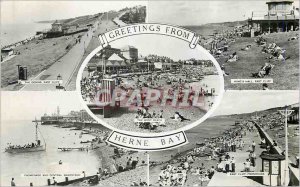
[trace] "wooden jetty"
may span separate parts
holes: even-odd
[[[68,147],[64,148],[62,147],[57,148],[62,151],[67,151],[76,150],[83,151],[87,149],[88,148],[83,147],[71,148]]]

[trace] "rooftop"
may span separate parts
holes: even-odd
[[[266,3],[266,4],[277,3],[283,2],[288,3],[292,3],[295,1],[293,0],[268,0]]]

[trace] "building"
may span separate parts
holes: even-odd
[[[299,9],[294,7],[293,4],[294,0],[269,0],[266,2],[268,10],[267,12],[252,12],[252,14],[251,18],[249,18],[248,22],[251,27],[251,36],[253,37],[255,33],[262,33],[267,32],[269,33],[274,32],[278,32],[293,31],[298,30],[299,24]]]
[[[91,117],[90,116],[85,110],[80,110],[80,120],[83,121],[93,121],[93,118]]]
[[[292,114],[288,116],[288,123],[297,124],[299,124],[299,103],[295,104],[294,104],[290,106],[290,109],[294,111],[291,113]]]
[[[52,32],[63,32],[63,28],[61,22],[60,24],[57,20],[50,26],[52,26],[51,31]]]
[[[128,45],[124,47],[121,50],[121,52],[122,56],[126,58],[130,63],[134,63],[138,61],[138,49],[133,46]]]
[[[105,63],[103,64],[103,60],[100,60],[98,66],[104,66],[107,72],[110,73],[116,73],[122,70],[125,70],[130,68],[129,66],[125,61],[127,60],[119,54],[115,53],[113,53],[108,59],[104,60]]]
[[[14,51],[12,48],[4,48],[2,49],[1,50],[1,57],[4,58],[8,56],[9,56],[13,55]]]

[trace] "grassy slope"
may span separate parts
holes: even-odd
[[[262,89],[262,84],[231,84],[229,79],[248,78],[252,78],[250,73],[257,72],[266,62],[270,61],[265,58],[270,56],[269,54],[265,54],[261,52],[262,47],[258,46],[254,43],[254,38],[240,38],[236,40],[236,42],[231,44],[229,51],[229,54],[236,51],[240,59],[236,62],[225,63],[226,70],[231,74],[225,78],[225,85],[226,89]],[[273,84],[269,84],[269,89],[280,90],[291,90],[298,89],[299,63],[298,65],[299,57],[299,45],[298,40],[287,42],[288,38],[296,35],[296,32],[291,32],[289,33],[274,33],[266,37],[268,43],[273,41],[282,48],[286,49],[286,56],[290,56],[290,59],[285,61],[271,60],[270,63],[274,64],[275,66],[271,72],[271,75],[264,78],[273,78]],[[245,47],[248,44],[252,44],[253,47],[248,51],[241,51],[240,49]],[[220,58],[219,63],[223,64],[225,60]]]
[[[20,45],[14,49],[22,54],[18,55],[10,60],[1,64],[1,87],[7,86],[10,81],[15,81],[18,79],[17,70],[17,65],[19,64],[27,67],[28,71],[28,77],[31,77],[39,73],[43,70],[46,69],[54,63],[67,52],[66,48],[69,44],[72,45],[75,43],[75,39],[70,36],[66,36],[57,38],[38,40],[33,40],[24,45]]]
[[[246,79],[251,78],[251,73],[258,72],[261,66],[270,61],[265,58],[271,55],[261,53],[262,47],[257,46],[254,41],[254,38],[237,38],[235,43],[230,43],[228,54],[231,54],[236,51],[240,59],[236,62],[226,63],[225,66],[226,70],[230,75],[225,77],[225,89],[242,90],[262,90],[262,84],[231,84],[231,79],[244,78]],[[282,62],[276,61],[271,60],[270,62],[275,65],[274,69],[272,70],[271,75],[264,78],[273,78],[273,84],[269,84],[269,89],[286,90],[294,90],[299,88],[298,84],[299,68],[299,45],[298,40],[288,42],[288,38],[295,36],[299,32],[295,32],[283,33],[273,33],[263,37],[269,42],[274,42],[282,48],[286,49],[286,55],[291,57],[286,62]],[[205,37],[210,37],[215,32],[226,30],[232,30],[234,26],[238,25],[245,24],[245,21],[241,22],[221,23],[208,24],[201,26],[187,26],[187,28]],[[216,60],[222,65],[226,61],[228,57],[227,56],[221,57]],[[249,44],[253,47],[248,51],[239,50]]]

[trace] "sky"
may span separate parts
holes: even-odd
[[[42,92],[27,91],[23,92],[1,92],[1,120],[5,121],[6,120],[31,120],[37,118],[39,118],[46,113],[50,114],[55,113],[58,105],[60,108],[60,114],[64,115],[67,114],[72,110],[79,111],[83,108],[79,100],[80,98],[76,92],[61,92],[57,91],[53,92]]]
[[[23,23],[30,23],[35,21],[52,20],[59,19],[70,18],[78,16],[89,15],[97,13],[104,12],[112,10],[119,10],[126,7],[132,7],[138,5],[147,5],[146,1],[1,1],[1,20],[2,24]]]
[[[277,107],[281,107],[292,104],[299,103],[299,91],[252,91],[247,90],[243,91],[226,91],[220,104],[218,108],[214,112],[213,116],[224,115],[238,114],[247,113],[264,110]]]
[[[200,25],[208,23],[218,23],[223,22],[244,20],[248,19],[251,15],[253,11],[263,12],[267,12],[266,0],[226,0],[220,1],[212,0],[208,1],[202,0],[200,1],[172,1],[174,2],[166,1],[149,1],[148,8],[148,21],[156,23],[158,22],[179,25]],[[299,2],[296,0],[294,4],[297,7],[299,7]]]
[[[208,59],[210,58],[203,53],[199,52],[200,48],[198,45],[196,49],[191,49],[188,42],[175,38],[167,36],[161,35],[147,34],[142,35],[138,35],[127,37],[111,42],[111,46],[117,48],[121,48],[127,45],[135,46],[138,50],[139,55],[147,56],[149,54],[153,54],[161,56],[165,56],[169,57],[174,60],[186,60],[191,58],[200,59]]]

